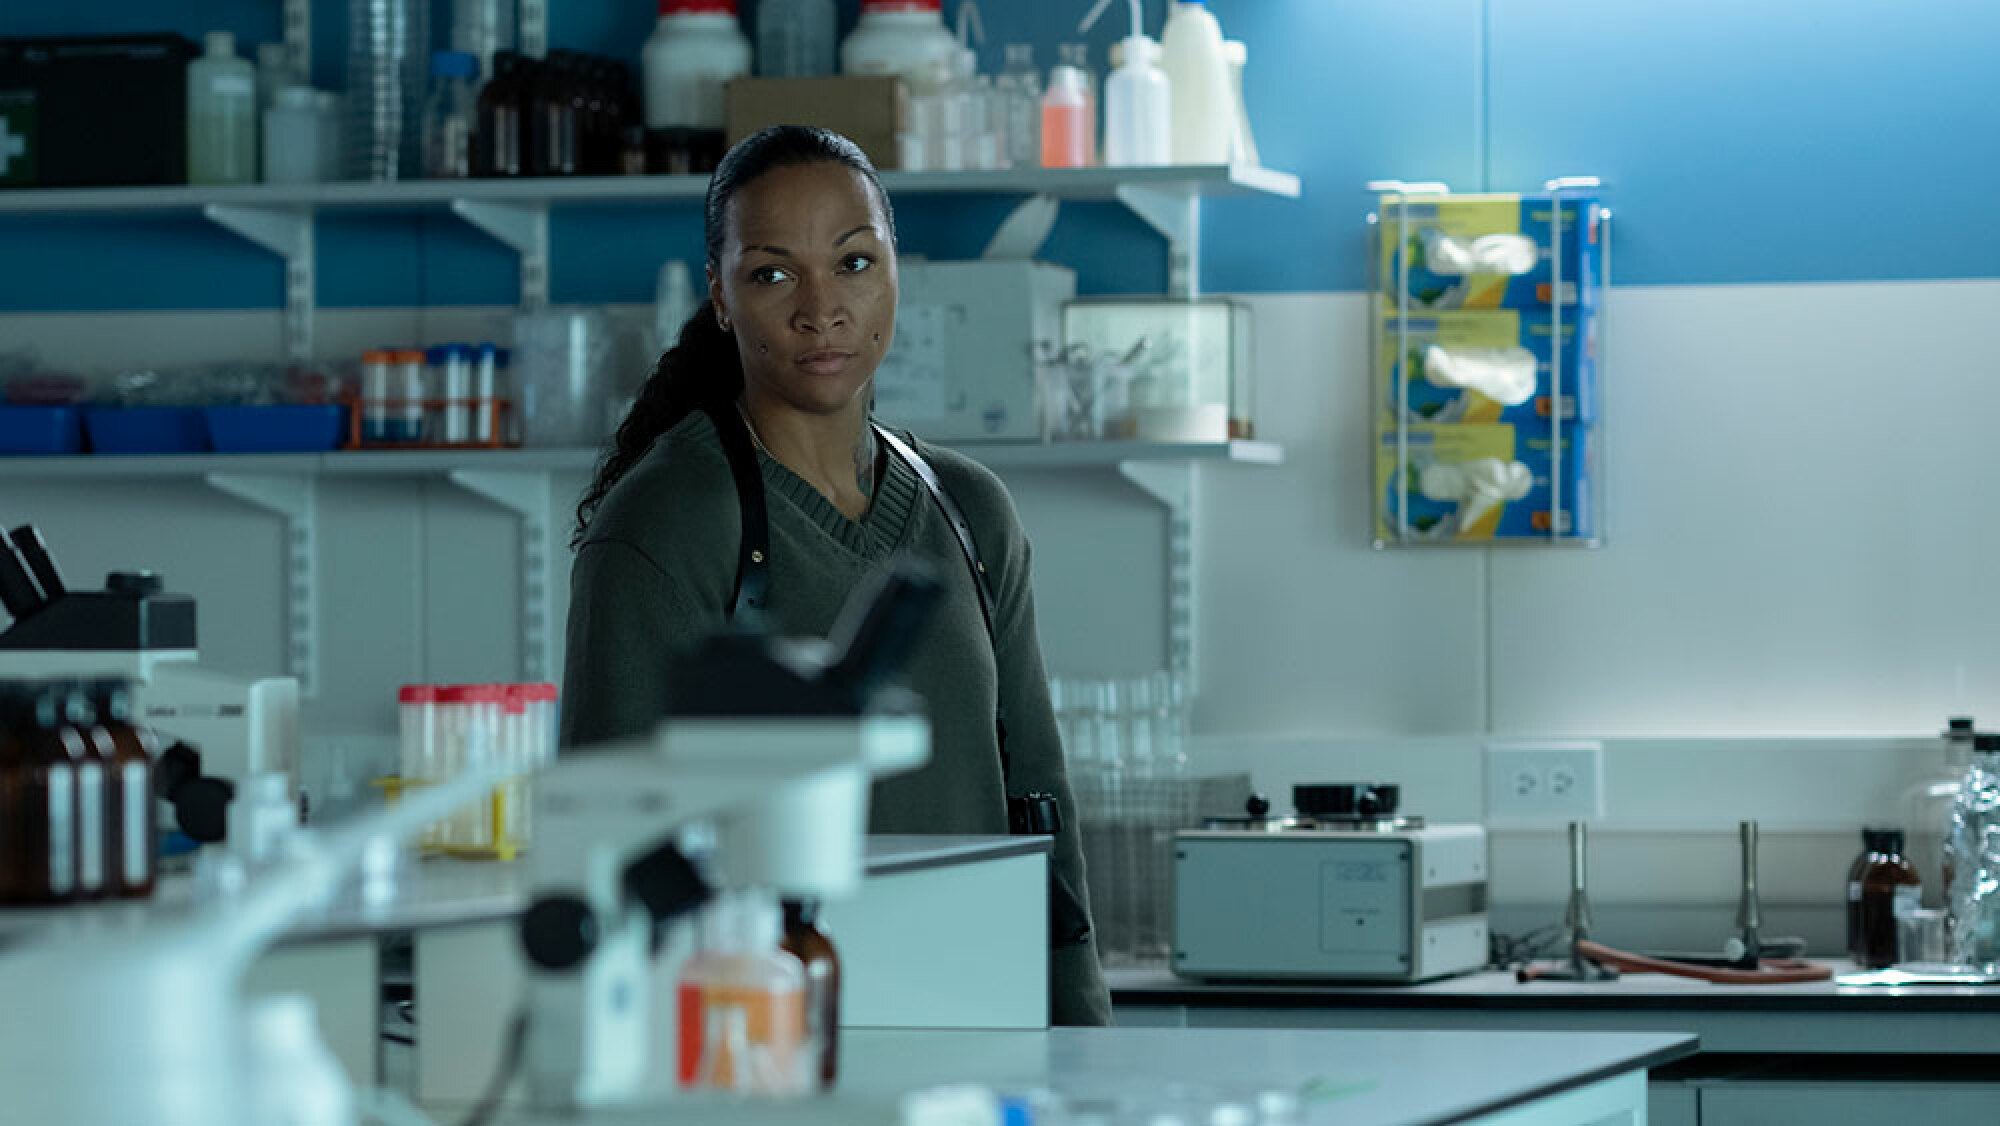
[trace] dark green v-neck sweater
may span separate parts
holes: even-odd
[[[780,635],[824,637],[854,588],[902,547],[929,561],[946,584],[946,595],[912,660],[909,684],[928,703],[933,730],[932,760],[917,771],[880,780],[873,789],[870,828],[879,833],[1006,834],[1008,822],[994,719],[996,697],[1005,706],[1012,791],[1056,793],[1064,819],[1051,859],[1052,875],[1088,906],[1075,809],[1046,687],[1029,580],[1031,551],[1006,490],[990,471],[958,454],[918,442],[916,446],[968,520],[987,566],[996,602],[993,640],[989,642],[973,580],[949,524],[912,469],[889,455],[872,504],[861,521],[850,520],[807,482],[759,451],[770,524],[768,616]],[[724,626],[735,582],[742,523],[733,479],[711,418],[697,411],[672,428],[607,495],[574,559],[562,707],[562,743],[565,748],[636,735],[655,726],[663,712],[669,654]],[[1108,1024],[1109,1002],[1092,941],[1051,950],[1051,1014],[1058,1024]]]

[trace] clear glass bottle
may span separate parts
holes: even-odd
[[[1942,734],[1939,754],[1929,759],[1916,782],[1903,794],[1901,813],[1910,835],[1906,854],[1924,882],[1923,907],[1941,908],[1945,901],[1944,853],[1959,792],[1971,763],[1975,726],[1971,717],[1952,717]]]
[[[996,90],[1004,107],[1004,157],[1007,167],[1031,168],[1039,166],[1041,144],[1040,125],[1042,92],[1040,75],[1035,66],[1033,45],[1007,44],[1004,50],[1004,67],[996,83]]]
[[[424,174],[431,178],[466,178],[472,175],[472,136],[479,117],[479,59],[470,52],[440,51],[432,56],[430,93],[426,103],[423,120],[425,163]]]
[[[1850,869],[1847,891],[1847,928],[1849,955],[1856,964],[1869,969],[1887,968],[1899,960],[1898,920],[1919,908],[1921,879],[1902,853],[1906,834],[1900,829],[1863,829],[1864,849]]]

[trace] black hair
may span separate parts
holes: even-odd
[[[735,340],[722,329],[704,288],[701,303],[680,330],[677,340],[661,357],[599,459],[595,475],[578,504],[572,546],[581,545],[591,519],[608,493],[639,462],[657,439],[694,411],[732,404],[743,391],[743,374]],[[704,202],[705,263],[710,271],[719,270],[729,204],[744,187],[778,168],[819,163],[838,163],[858,173],[872,188],[886,221],[891,245],[895,240],[894,213],[873,164],[857,144],[837,133],[817,127],[783,125],[767,128],[740,141],[725,154],[711,178]]]

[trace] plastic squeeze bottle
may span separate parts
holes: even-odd
[[[1218,165],[1230,160],[1235,121],[1229,66],[1219,25],[1203,0],[1175,0],[1163,33],[1163,67],[1173,91],[1171,108],[1172,158],[1177,165]]]
[[[1171,87],[1167,75],[1157,65],[1160,46],[1144,35],[1139,0],[1130,0],[1131,34],[1120,43],[1120,60],[1105,83],[1104,162],[1107,166],[1156,166],[1172,163]]]

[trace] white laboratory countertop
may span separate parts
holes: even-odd
[[[408,862],[398,869],[393,891],[383,901],[365,906],[351,893],[318,914],[301,919],[286,931],[286,943],[338,940],[367,934],[475,924],[512,918],[525,908],[531,872],[525,860],[508,863],[427,859]],[[1049,852],[1049,837],[876,835],[867,840],[866,865],[870,877]],[[67,908],[0,908],[0,938],[19,938],[47,927],[129,926],[135,919],[186,910],[193,900],[193,884],[187,877],[168,877],[150,902],[94,904]]]
[[[2000,1014],[2000,987],[1956,986],[1865,987],[1843,986],[1831,981],[1785,985],[1723,985],[1657,974],[1625,974],[1615,981],[1591,984],[1541,981],[1519,984],[1511,973],[1479,973],[1413,985],[1368,985],[1303,982],[1218,982],[1182,980],[1163,968],[1111,970],[1105,974],[1115,1002],[1122,1005],[1254,1008],[1363,1008],[1485,1010],[1682,1010],[1784,1012],[1955,1012]],[[1851,963],[1833,962],[1836,975],[1852,971]]]
[[[1620,1076],[1669,1064],[1694,1054],[1696,1041],[1686,1034],[1164,1029],[1057,1029],[1045,1031],[849,1031],[842,1036],[842,1080],[834,1096],[771,1106],[685,1102],[557,1119],[518,1110],[499,1119],[510,1126],[626,1126],[644,1122],[721,1122],[796,1126],[896,1124],[898,1099],[905,1091],[951,1083],[978,1083],[1007,1095],[1045,1089],[1114,1121],[1144,1121],[1117,1114],[1165,1109],[1175,1097],[1186,1110],[1223,1100],[1248,1101],[1272,1089],[1301,1096],[1303,1126],[1428,1126],[1465,1122]]]

